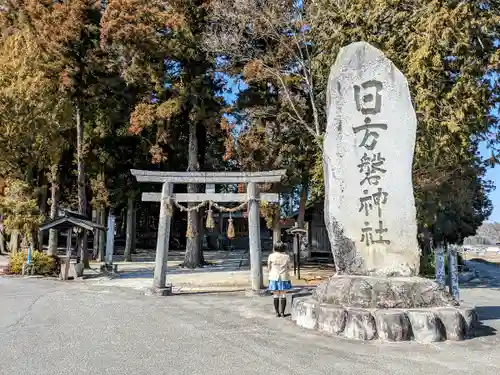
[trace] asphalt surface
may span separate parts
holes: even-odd
[[[417,375],[470,373],[500,375],[500,341],[495,331],[500,328],[500,290],[485,284],[469,285],[461,294],[468,302],[477,301],[485,325],[480,332],[481,337],[462,342],[447,342],[428,345],[413,343],[384,344],[377,342],[357,342],[328,336],[296,327],[289,319],[273,317],[270,297],[246,297],[242,294],[188,294],[159,298],[143,296],[136,291],[114,287],[100,288],[81,282],[63,282],[35,279],[0,278],[0,374],[12,375],[31,374],[153,374],[220,375],[231,374],[302,375],[331,374],[352,375]]]

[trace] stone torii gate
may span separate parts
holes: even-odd
[[[162,193],[142,193],[142,201],[161,202],[158,229],[153,286],[147,293],[155,295],[167,295],[171,293],[171,286],[166,284],[167,265],[169,246],[171,219],[171,214],[168,206],[171,199],[180,202],[201,202],[205,201],[222,202],[248,202],[249,246],[251,273],[251,288],[255,291],[263,288],[262,262],[260,232],[260,200],[271,202],[279,202],[278,193],[259,194],[258,183],[278,183],[285,175],[287,170],[280,170],[261,172],[178,172],[131,170],[132,175],[136,177],[138,182],[157,183],[162,183]],[[193,193],[173,194],[173,184],[206,184],[205,193]],[[247,193],[215,193],[215,184],[236,184],[242,183],[247,184]]]

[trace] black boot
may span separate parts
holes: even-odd
[[[280,298],[281,301],[280,306],[280,316],[283,317],[285,316],[286,302],[286,297]]]
[[[277,318],[278,317],[280,317],[279,302],[280,299],[278,298],[273,298],[274,302],[274,305]]]

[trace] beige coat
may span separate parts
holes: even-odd
[[[290,281],[289,270],[291,262],[289,255],[285,253],[274,252],[268,256],[268,268],[269,274],[268,279],[274,281]]]

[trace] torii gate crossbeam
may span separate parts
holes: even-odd
[[[166,285],[167,264],[168,256],[171,220],[168,208],[168,203],[171,198],[181,202],[200,202],[204,201],[225,202],[248,202],[249,242],[251,273],[251,284],[252,290],[256,291],[263,288],[262,260],[260,234],[260,200],[272,202],[279,202],[279,194],[259,194],[258,183],[278,183],[285,175],[287,170],[279,170],[264,172],[175,172],[131,170],[132,175],[136,177],[137,182],[162,183],[162,193],[143,193],[142,200],[161,202],[154,272],[153,285],[149,293],[156,295],[167,295],[171,293],[171,286]],[[173,183],[184,184],[194,183],[206,184],[206,192],[191,194],[173,194]],[[235,183],[247,183],[247,194],[221,193],[215,193],[215,184],[232,184]]]

